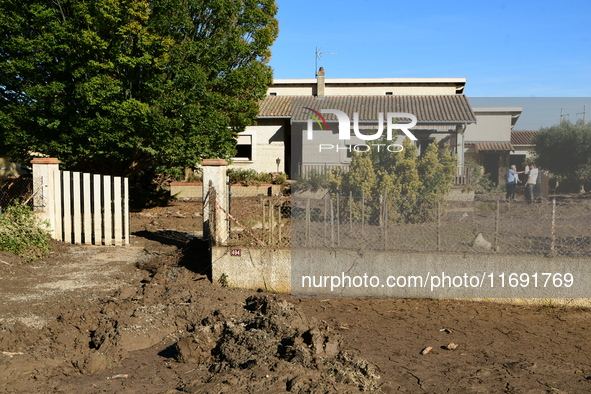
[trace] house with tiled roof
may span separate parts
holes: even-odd
[[[458,183],[466,182],[469,164],[474,162],[482,166],[496,184],[503,185],[505,172],[512,163],[521,168],[529,146],[513,143],[513,129],[522,112],[522,107],[489,107],[473,108],[464,93],[466,78],[374,78],[329,79],[321,67],[316,79],[277,79],[268,89],[267,96],[261,101],[257,125],[249,127],[238,136],[238,155],[233,161],[232,167],[252,168],[260,172],[286,172],[293,178],[310,170],[325,171],[335,167],[347,167],[351,160],[352,151],[369,143],[359,138],[351,129],[349,140],[338,140],[339,121],[330,110],[338,110],[347,115],[354,130],[355,124],[361,134],[374,134],[378,128],[378,116],[390,113],[407,113],[416,116],[416,123],[409,131],[417,138],[414,142],[421,152],[433,141],[448,143],[451,150],[458,158]],[[400,132],[395,142],[401,143],[405,135]],[[409,119],[397,118],[393,122],[407,123]],[[516,138],[525,138],[526,134],[515,134]],[[313,113],[323,118],[325,125]],[[313,128],[313,136],[307,131]]]
[[[421,151],[431,142],[445,139],[450,142],[450,148],[458,157],[461,168],[464,161],[464,131],[468,125],[477,122],[467,97],[463,94],[466,78],[417,78],[329,79],[321,68],[316,79],[285,79],[275,80],[268,90],[268,95],[262,100],[256,125],[247,128],[238,138],[237,156],[233,161],[232,167],[252,168],[258,171],[271,172],[275,171],[286,172],[292,177],[308,168],[328,168],[336,166],[346,166],[350,163],[352,148],[365,142],[352,133],[350,139],[343,141],[343,145],[328,152],[319,152],[315,148],[324,142],[333,141],[339,128],[337,116],[329,113],[324,118],[327,128],[324,133],[315,133],[313,144],[306,132],[310,120],[310,111],[337,110],[347,114],[352,121],[357,113],[356,124],[363,134],[373,134],[378,127],[378,114],[399,113],[414,114],[417,123],[410,130],[416,138],[416,143]],[[409,120],[397,119],[393,121],[404,123]],[[401,132],[398,141],[404,137]]]
[[[512,140],[513,129],[523,110],[521,107],[472,107],[477,122],[467,125],[464,135],[465,139],[464,143],[465,161],[468,165],[473,162],[482,166],[485,174],[489,174],[492,181],[497,185],[505,185],[504,175],[511,164],[517,164],[519,171],[523,170],[523,160],[519,163],[514,162],[515,147]]]

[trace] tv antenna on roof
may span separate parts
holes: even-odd
[[[322,52],[321,49],[323,47],[316,47],[316,53],[315,51],[316,56],[315,61],[315,76],[318,76],[318,61],[319,59],[322,60],[322,54],[339,54],[336,52]]]

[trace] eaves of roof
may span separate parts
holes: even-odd
[[[469,144],[474,146],[477,152],[503,152],[514,151],[514,148],[511,143],[507,142],[475,142]]]
[[[359,122],[375,122],[379,113],[398,112],[411,113],[417,117],[418,123],[425,124],[457,124],[476,123],[476,118],[465,95],[426,95],[424,96],[332,96],[324,97],[302,96],[268,96],[260,102],[259,118],[276,117],[290,117],[294,122],[305,121],[309,119],[306,108],[311,108],[318,111],[322,109],[333,109],[340,110],[351,116],[356,112],[359,116]],[[326,121],[335,121],[336,117],[331,114],[325,114]]]
[[[538,133],[538,131],[522,130],[524,131],[511,131],[511,143],[515,145],[533,145],[533,140]]]

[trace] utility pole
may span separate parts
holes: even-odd
[[[583,112],[581,113],[577,113],[576,115],[582,114],[583,116],[583,124],[586,124],[586,105],[584,105],[583,108]]]
[[[565,109],[561,108],[560,121],[561,124],[563,122],[563,118],[566,116],[568,116],[571,114],[564,114],[564,110]]]

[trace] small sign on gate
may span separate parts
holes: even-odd
[[[237,248],[233,249],[232,248],[230,255],[234,257],[241,257],[241,249]]]

